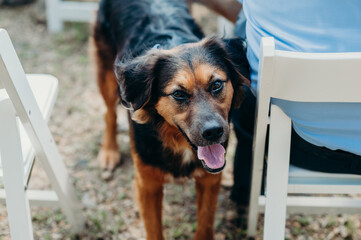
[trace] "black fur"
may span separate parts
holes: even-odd
[[[97,18],[97,25],[102,33],[111,44],[114,50],[120,58],[127,57],[135,57],[141,55],[147,50],[156,44],[160,44],[165,50],[184,43],[194,42],[204,37],[203,33],[190,15],[187,4],[182,0],[101,0]]]

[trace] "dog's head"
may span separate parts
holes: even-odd
[[[169,50],[155,49],[149,51],[144,55],[129,61],[117,61],[115,68],[120,87],[120,92],[122,103],[133,111],[133,120],[139,123],[145,123],[152,120],[159,115],[171,126],[178,129],[185,137],[193,148],[197,150],[198,158],[202,160],[203,165],[209,172],[219,172],[224,166],[224,144],[227,140],[229,135],[229,115],[231,108],[238,108],[244,96],[242,85],[250,83],[239,71],[239,65],[246,64],[241,62],[240,50],[243,46],[240,39],[224,40],[216,38],[207,38],[197,43],[185,44]]]

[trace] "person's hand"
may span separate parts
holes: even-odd
[[[242,7],[242,4],[236,0],[187,0],[188,2],[193,3],[199,3],[203,5],[226,18],[230,21],[234,23],[237,21],[238,15]]]

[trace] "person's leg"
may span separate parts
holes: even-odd
[[[250,187],[251,183],[252,155],[252,150],[255,114],[256,98],[248,87],[244,87],[245,91],[245,98],[239,109],[233,110],[231,115],[234,128],[238,140],[234,162],[234,185],[232,189],[231,195],[231,199],[240,205],[247,206],[249,201]]]
[[[249,198],[251,182],[253,133],[254,129],[255,113],[256,98],[246,86],[246,97],[240,108],[232,112],[232,120],[238,141],[234,163],[234,185],[231,194],[231,199],[240,205],[247,206],[249,202]],[[334,151],[323,147],[316,146],[304,140],[292,129],[290,163],[298,167],[310,170],[332,173],[338,173],[357,174],[361,175],[361,156],[338,150]]]
[[[319,147],[312,144],[302,139],[293,129],[292,133],[291,144],[290,163],[295,166],[307,169],[316,171],[332,173],[336,173],[361,174],[361,156],[339,150],[334,151],[323,147]]]

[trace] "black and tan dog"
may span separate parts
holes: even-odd
[[[248,69],[240,39],[226,40],[207,38],[202,40],[203,34],[189,14],[187,3],[181,0],[102,0],[93,34],[96,51],[98,82],[100,90],[107,107],[107,112],[105,116],[106,128],[103,145],[98,157],[104,168],[113,168],[121,160],[116,140],[116,106],[120,99],[130,110],[130,125],[131,151],[136,170],[135,177],[135,184],[141,216],[144,222],[148,239],[163,239],[161,215],[163,186],[171,177],[194,177],[196,181],[198,216],[196,239],[213,239],[213,226],[221,174],[210,174],[220,172],[225,166],[225,147],[229,133],[229,113],[232,108],[239,106],[243,96],[242,84],[248,81],[238,69]]]

